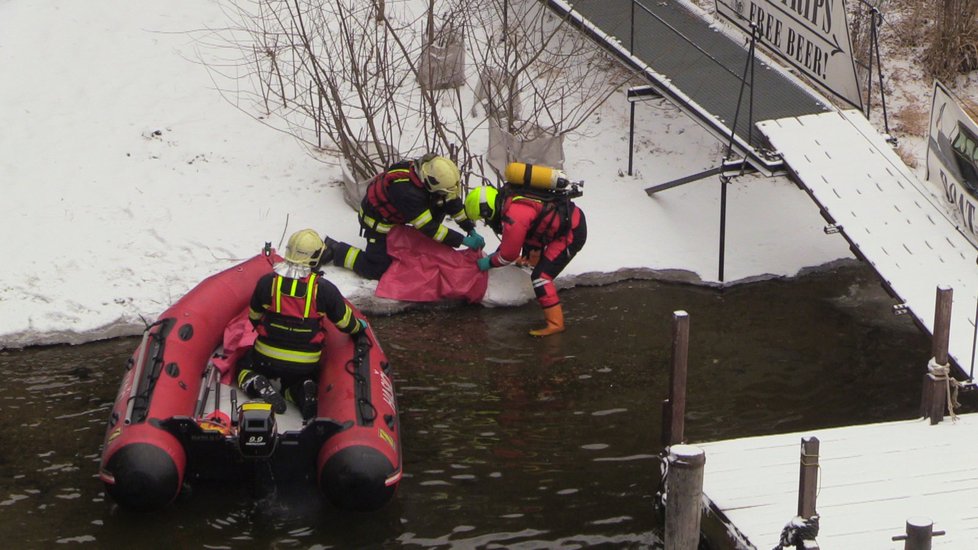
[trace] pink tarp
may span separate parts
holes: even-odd
[[[235,374],[235,367],[237,363],[252,346],[257,338],[257,334],[248,318],[248,308],[231,320],[225,329],[223,340],[223,356],[214,357],[212,361],[222,375],[220,380],[226,384],[231,383],[231,379]]]
[[[476,262],[483,252],[468,249],[456,250],[430,239],[414,228],[398,225],[389,232],[387,242],[389,255],[393,258],[393,262],[380,280],[375,293],[378,297],[415,302],[432,302],[444,300],[464,300],[470,303],[476,303],[482,300],[488,286],[488,273],[479,271]]]

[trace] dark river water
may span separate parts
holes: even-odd
[[[199,484],[163,512],[139,515],[119,509],[104,493],[97,472],[104,427],[127,359],[138,342],[129,338],[71,347],[60,346],[0,352],[0,541],[21,548],[422,548],[661,548],[661,528],[652,510],[661,446],[661,403],[668,393],[672,312],[683,309],[690,314],[689,385],[686,436],[692,442],[915,418],[931,343],[908,316],[895,316],[875,274],[863,265],[851,265],[794,279],[741,285],[723,290],[640,281],[562,291],[569,330],[562,335],[534,340],[525,333],[543,318],[535,303],[517,308],[458,307],[413,311],[371,320],[395,370],[405,475],[390,505],[371,514],[342,513],[320,500],[315,488],[292,486],[261,495],[245,484]],[[975,410],[973,399],[964,398],[966,413]]]

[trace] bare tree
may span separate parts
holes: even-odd
[[[533,139],[544,133],[557,136],[578,130],[603,102],[632,76],[593,42],[547,8],[544,2],[533,0],[469,0],[469,11],[472,15],[470,43],[473,57],[482,77],[482,95],[486,97],[487,113],[503,122],[507,131],[516,136]],[[496,89],[485,89],[493,84]]]
[[[432,151],[450,155],[465,171],[482,162],[468,147],[475,131],[483,131],[487,116],[503,123],[507,131],[521,138],[533,138],[542,133],[559,136],[577,129],[629,75],[588,41],[535,0],[450,0],[422,2],[397,2],[353,0],[237,0],[228,11],[233,24],[222,33],[227,49],[238,54],[229,63],[210,67],[227,78],[221,92],[255,117],[294,136],[314,154],[324,151],[342,157],[356,178],[366,178],[402,156]],[[434,86],[431,61],[449,46],[468,46],[471,63],[450,86]],[[486,113],[472,121],[472,89],[465,85],[474,74],[493,77],[487,81],[506,90],[504,103],[496,102],[497,90],[490,91]]]

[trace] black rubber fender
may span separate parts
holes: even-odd
[[[105,484],[107,493],[119,504],[129,509],[141,511],[149,511],[158,509],[173,501],[180,491],[181,481],[177,466],[173,458],[163,449],[150,443],[132,443],[121,448],[111,456],[104,469],[114,477],[114,482]]]
[[[373,447],[362,445],[354,445],[343,449],[327,459],[321,471],[319,478],[320,489],[330,502],[339,509],[358,511],[374,511],[384,506],[393,496],[397,484],[385,485],[387,479],[394,471],[394,467],[385,455]]]

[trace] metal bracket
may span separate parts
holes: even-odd
[[[825,226],[823,230],[825,234],[830,235],[839,233],[843,231],[843,226],[836,224],[830,224]]]
[[[892,311],[894,315],[902,315],[906,314],[910,312],[909,306],[905,303],[897,304],[892,306]]]

